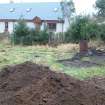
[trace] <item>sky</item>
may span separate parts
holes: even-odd
[[[87,14],[91,12],[92,14],[94,11],[93,5],[94,5],[96,0],[73,0],[75,4],[76,12],[78,14]],[[9,3],[10,1],[14,1],[16,3],[31,2],[59,2],[62,0],[0,0],[0,3]]]

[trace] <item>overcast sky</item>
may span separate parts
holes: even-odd
[[[75,4],[75,9],[76,7],[77,14],[83,13],[83,12],[87,14],[91,12],[92,13],[94,11],[93,6],[94,5],[96,0],[73,0]],[[0,3],[9,3],[10,1],[14,1],[15,3],[19,2],[17,3],[24,2],[58,2],[62,0],[0,0]]]

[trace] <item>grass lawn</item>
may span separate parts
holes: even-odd
[[[58,72],[63,72],[67,74],[75,77],[80,79],[84,79],[89,77],[98,76],[104,76],[105,74],[105,67],[97,67],[81,68],[71,67],[67,67],[62,64],[58,63],[57,60],[70,58],[74,55],[73,54],[77,52],[77,48],[72,45],[72,48],[71,45],[63,45],[57,48],[53,48],[46,46],[32,46],[26,47],[16,46],[12,46],[12,47],[9,45],[0,44],[0,68],[2,68],[6,66],[7,65],[12,65],[21,63],[27,61],[32,61],[36,63],[45,65],[49,66],[52,70],[54,70]]]

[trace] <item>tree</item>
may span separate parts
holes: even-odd
[[[89,23],[88,18],[89,17],[81,16],[77,16],[73,22],[72,22],[70,27],[66,33],[67,40],[68,39],[70,39],[68,41],[72,42],[71,41],[75,43],[77,43],[81,40],[87,40],[88,39],[87,32],[88,21]],[[69,37],[70,38],[68,38],[68,37]]]
[[[31,42],[30,30],[28,26],[27,28],[26,21],[25,23],[24,19],[21,19],[17,22],[19,23],[15,25],[14,31],[12,35],[12,42],[15,44],[30,44]]]
[[[31,29],[29,28],[24,20],[25,19],[20,19],[16,25],[15,26],[14,33],[13,31],[12,37],[13,38],[11,38],[13,43],[16,44],[28,45],[37,44],[48,44],[49,36],[48,32],[47,31],[47,27],[42,31],[38,31],[35,29]]]
[[[76,43],[80,43],[80,52],[87,52],[88,50],[88,41],[91,35],[91,37],[95,34],[96,35],[95,31],[91,29],[93,28],[97,25],[96,24],[92,25],[92,22],[91,24],[88,16],[77,16],[73,22],[72,23],[70,27],[66,33],[66,37],[65,35],[66,41]]]
[[[96,7],[98,10],[98,16],[100,16],[105,17],[105,0],[97,0],[96,3]]]
[[[71,0],[67,1],[65,0],[60,3],[61,7],[61,11],[62,11],[63,18],[67,18],[70,26],[70,21],[71,17],[75,11],[75,9],[73,1]]]

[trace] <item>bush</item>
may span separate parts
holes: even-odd
[[[30,31],[26,24],[24,20],[20,20],[19,19],[18,24],[15,25],[14,31],[12,35],[12,39],[11,37],[13,43],[16,44],[23,44],[28,45],[31,43],[29,42],[31,41],[27,42],[28,38],[30,41],[30,37],[29,34],[30,36]]]
[[[87,33],[89,40],[96,40],[98,37],[98,29],[99,27],[97,23],[95,22],[97,21],[89,20],[87,28]]]
[[[35,29],[31,29],[30,32],[31,37],[32,39],[32,43],[35,44],[47,44],[49,39],[49,35],[46,30],[42,31],[36,31]]]
[[[98,32],[98,27],[99,27],[95,21],[91,20],[87,17],[82,16],[78,16],[78,18],[77,16],[74,22],[73,21],[70,27],[66,33],[65,34],[65,41],[68,42],[78,43],[80,40],[85,40],[83,39],[88,40],[92,39],[92,40],[97,38]]]
[[[15,44],[27,45],[38,44],[47,44],[49,39],[49,34],[48,36],[47,30],[41,31],[36,31],[35,29],[31,29],[28,27],[27,26],[24,20],[19,20],[18,24],[14,26],[16,27],[15,28],[11,38],[11,41]]]
[[[98,33],[96,34],[98,34],[97,38],[103,40],[101,41],[105,42],[105,24],[100,24],[98,27]]]

